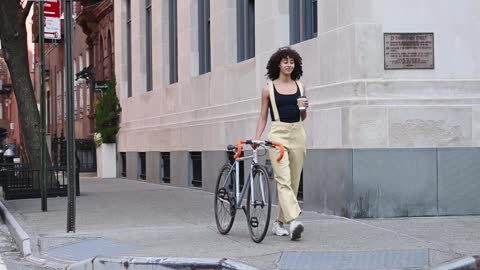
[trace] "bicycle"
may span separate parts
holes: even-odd
[[[282,144],[268,141],[254,140],[242,140],[237,142],[237,145],[228,145],[226,150],[235,152],[234,161],[232,164],[225,164],[221,169],[216,182],[214,207],[216,223],[218,231],[222,234],[227,234],[231,229],[238,209],[243,209],[246,216],[251,238],[254,242],[259,243],[263,240],[268,230],[271,212],[271,197],[269,183],[269,174],[265,166],[258,164],[258,147],[260,146],[266,150],[266,147],[280,147],[280,154],[277,159],[278,162],[283,158],[284,148]],[[248,177],[241,190],[240,189],[239,162],[252,159]],[[253,151],[252,155],[241,157],[242,149],[243,144],[251,145]],[[243,204],[243,200],[247,191],[246,205]]]

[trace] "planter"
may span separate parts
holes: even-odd
[[[115,178],[117,173],[116,162],[116,143],[103,143],[96,148],[97,162],[97,177],[102,178]]]

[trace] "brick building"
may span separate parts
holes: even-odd
[[[75,100],[74,104],[75,116],[75,137],[80,138],[92,138],[94,131],[94,120],[95,116],[93,106],[97,94],[93,90],[93,80],[110,80],[113,67],[113,44],[112,40],[113,26],[113,2],[108,0],[98,1],[85,1],[74,2],[74,27],[73,40],[74,74],[81,72],[92,71],[96,75],[87,78],[75,77],[74,90]],[[62,40],[57,41],[49,40],[45,47],[47,115],[47,133],[53,136],[60,136],[65,133],[66,123],[66,112],[64,80],[64,44]],[[38,36],[37,24],[33,23],[33,36]],[[38,75],[38,43],[36,49],[36,72]],[[34,16],[34,22],[38,21],[37,12]],[[36,83],[36,92],[41,91]]]

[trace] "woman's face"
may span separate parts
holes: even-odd
[[[290,75],[293,71],[295,67],[295,63],[293,58],[288,57],[281,59],[280,63],[279,68],[280,66],[280,73],[282,73],[286,75]]]

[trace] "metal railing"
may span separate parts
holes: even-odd
[[[41,192],[40,187],[41,185],[40,170],[31,168],[30,166],[23,164],[0,163],[0,182],[2,187],[5,200],[21,199],[26,198],[37,198],[41,197]],[[57,167],[49,167],[47,171],[47,193],[49,197],[67,196],[67,189],[68,183],[67,170],[66,166]],[[74,179],[76,186],[77,196],[80,196],[79,175],[78,168]]]

